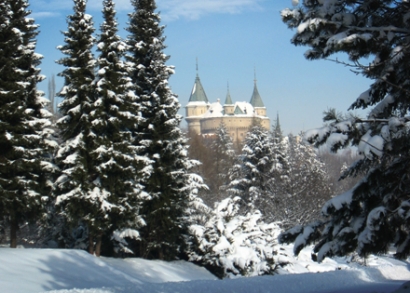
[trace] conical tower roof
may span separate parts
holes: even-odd
[[[189,102],[203,102],[208,103],[208,100],[205,92],[200,80],[198,73],[198,60],[197,58],[196,69],[197,73],[193,89],[192,90]]]
[[[191,94],[189,101],[190,102],[203,102],[208,103],[208,99],[205,92],[200,80],[199,76],[197,74],[195,81]]]
[[[227,105],[231,105],[233,104],[230,93],[229,89],[229,85],[228,83],[227,94],[226,99],[224,104]]]
[[[254,108],[258,108],[265,107],[261,97],[259,93],[257,87],[257,83],[255,78],[254,84],[254,88],[253,93],[251,98],[250,103]]]

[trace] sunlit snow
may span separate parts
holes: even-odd
[[[218,280],[214,276],[204,269],[184,261],[167,262],[161,261],[150,261],[136,258],[116,259],[102,257],[98,258],[90,255],[84,251],[74,250],[30,249],[18,249],[0,248],[0,292],[5,293],[38,293],[42,292],[53,293],[126,293],[217,293],[228,292],[243,293],[262,292],[289,293],[310,292],[323,293],[327,292],[340,293],[344,292],[355,293],[385,293],[392,292],[399,288],[405,281],[410,279],[410,268],[407,262],[396,261],[390,257],[374,256],[369,257],[365,266],[350,261],[350,258],[325,259],[322,264],[315,263],[310,260],[309,250],[303,250],[295,263],[280,271],[281,275]],[[401,289],[400,293],[406,293],[410,291]]]

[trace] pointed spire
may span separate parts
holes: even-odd
[[[226,99],[224,104],[227,105],[231,105],[233,104],[230,94],[229,87],[229,83],[228,81],[227,88],[227,94]]]
[[[193,89],[192,90],[190,97],[189,102],[195,102],[202,101],[208,103],[208,99],[205,92],[200,80],[198,72],[198,58],[196,58],[196,77]]]
[[[265,107],[263,102],[258,91],[257,86],[256,71],[256,67],[254,70],[254,88],[253,93],[251,98],[250,103],[253,107],[257,107],[262,108],[260,107]]]
[[[279,118],[279,114],[277,111],[277,116],[275,128],[281,132],[282,132],[281,129]]]
[[[273,133],[274,137],[278,137],[277,138],[281,139],[283,135],[282,132],[280,123],[279,118],[279,114],[277,111],[277,117],[276,122],[274,126]]]

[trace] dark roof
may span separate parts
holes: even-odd
[[[251,98],[250,103],[254,108],[257,107],[255,108],[265,107],[263,102],[258,91],[256,82],[255,80],[253,93]]]
[[[231,105],[233,104],[229,90],[229,86],[228,89],[226,99],[224,104],[227,105]]]
[[[244,114],[244,113],[240,107],[238,106],[236,106],[234,112],[235,115],[239,115]]]
[[[191,94],[189,101],[190,102],[195,102],[202,101],[208,103],[208,99],[205,92],[200,80],[199,76],[197,74],[195,81]]]

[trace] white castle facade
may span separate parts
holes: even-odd
[[[188,130],[201,135],[213,135],[222,123],[225,126],[234,142],[242,142],[250,128],[254,125],[259,125],[268,130],[270,129],[270,120],[267,116],[267,110],[259,94],[257,87],[256,78],[255,80],[253,93],[249,102],[233,102],[229,93],[229,89],[223,106],[219,99],[214,103],[210,103],[206,95],[198,74],[197,74],[188,104],[186,106],[186,120],[188,124]]]

